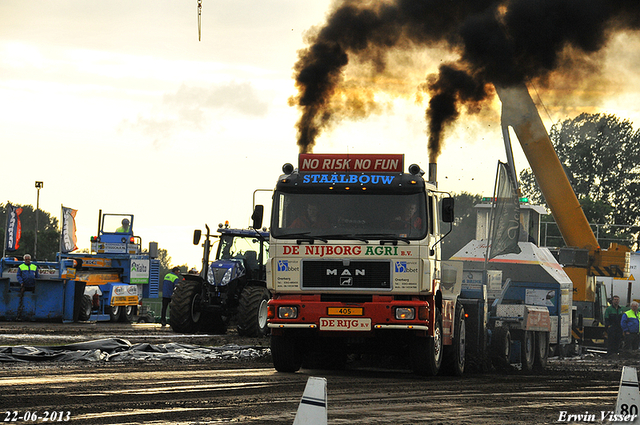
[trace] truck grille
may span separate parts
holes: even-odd
[[[391,290],[391,261],[356,261],[344,262],[340,260],[336,261],[329,260],[325,261],[302,260],[302,289],[335,289],[354,290],[358,289]]]

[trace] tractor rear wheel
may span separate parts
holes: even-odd
[[[175,332],[188,333],[192,333],[197,331],[201,316],[201,294],[202,288],[201,283],[194,281],[184,281],[175,287],[170,305],[170,325]]]
[[[237,331],[240,336],[259,337],[265,336],[268,330],[267,323],[267,305],[270,298],[270,293],[266,288],[258,286],[246,286],[241,294],[241,297],[239,302]]]

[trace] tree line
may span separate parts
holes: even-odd
[[[22,208],[22,213],[20,214],[21,228],[21,236],[18,250],[11,252],[6,252],[6,255],[10,257],[22,258],[26,253],[31,254],[34,261],[55,261],[59,248],[60,233],[59,224],[59,220],[48,212],[41,209],[38,212],[38,229],[37,252],[34,252],[35,234],[35,227],[36,223],[35,214],[35,208],[31,205],[23,205],[11,204],[15,207]],[[160,276],[163,277],[173,266],[167,250],[160,248],[158,251],[158,259],[160,262]],[[0,205],[0,230],[2,233],[2,243],[6,245],[5,239],[6,235],[7,213],[9,202]],[[189,270],[187,264],[179,265],[181,272],[185,273]],[[89,249],[84,248],[75,252],[80,253],[89,253]]]
[[[20,214],[21,228],[21,237],[19,243],[19,248],[13,252],[7,252],[6,255],[10,256],[21,257],[29,252],[34,260],[43,261],[54,261],[59,248],[59,240],[60,236],[59,223],[58,219],[42,209],[38,209],[38,230],[37,253],[34,252],[36,215],[35,208],[31,205],[19,205],[11,204],[15,207],[22,208],[22,213]],[[5,204],[0,204],[0,224],[2,232],[3,244],[6,244],[6,235],[7,213],[9,202]]]

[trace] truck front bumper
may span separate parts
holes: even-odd
[[[429,332],[432,315],[432,309],[429,300],[422,300],[417,298],[409,300],[394,300],[392,296],[375,296],[371,302],[356,303],[329,301],[321,301],[320,296],[283,296],[269,301],[269,318],[268,327],[274,329],[309,329],[332,332],[358,332],[380,330],[412,330]],[[280,313],[282,307],[289,312],[295,312],[291,317],[282,317]],[[402,313],[409,312],[408,316],[399,314],[398,310]]]

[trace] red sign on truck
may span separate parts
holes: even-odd
[[[401,173],[403,170],[404,154],[299,154],[299,171],[312,172],[328,172],[332,171],[353,172],[396,172]]]

